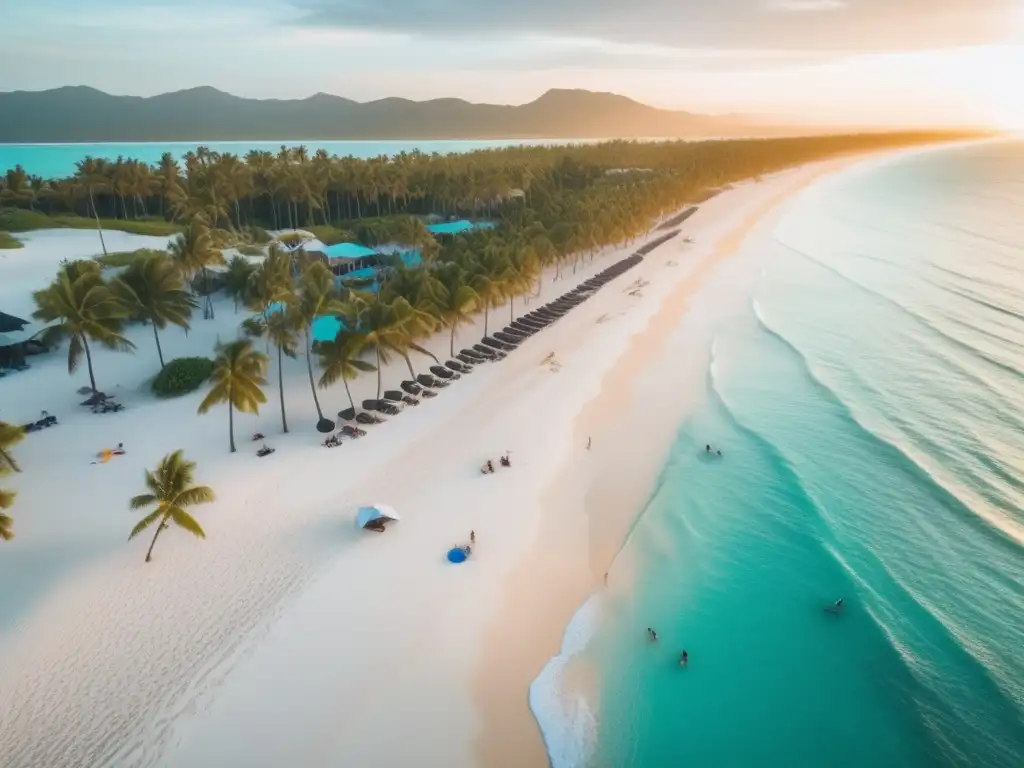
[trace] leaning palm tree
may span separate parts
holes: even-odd
[[[210,231],[202,217],[197,215],[191,221],[187,229],[168,244],[168,251],[183,278],[191,282],[192,277],[198,273],[202,275],[202,291],[204,295],[204,319],[213,319],[215,315],[208,278],[208,268],[224,264],[224,258],[220,250],[215,247]]]
[[[382,365],[387,364],[391,353],[397,353],[404,358],[412,378],[416,377],[408,352],[412,350],[428,356],[434,357],[430,352],[413,341],[410,327],[417,318],[416,312],[406,299],[398,298],[389,304],[376,297],[360,299],[355,327],[365,334],[366,342],[375,348],[377,375],[377,399],[381,398],[382,380]]]
[[[268,360],[265,354],[253,350],[251,341],[242,339],[218,346],[212,376],[210,390],[198,408],[199,414],[205,414],[215,405],[227,403],[229,407],[229,436],[231,453],[236,451],[233,433],[233,410],[245,413],[258,413],[259,405],[266,403],[266,397],[261,388],[266,382],[265,377]]]
[[[257,268],[243,256],[234,255],[227,265],[227,270],[224,275],[224,285],[225,293],[233,300],[236,314],[240,303],[244,304],[247,299],[247,291],[251,277]]]
[[[318,428],[322,431],[331,431],[334,423],[324,417],[316,392],[313,373],[311,341],[313,324],[317,317],[342,313],[344,309],[336,294],[334,276],[330,269],[321,262],[314,262],[304,272],[299,282],[297,300],[294,309],[297,325],[302,328],[305,344],[305,353],[310,384],[318,416]]]
[[[184,288],[180,274],[167,255],[161,254],[132,263],[124,273],[112,282],[111,289],[127,308],[132,318],[148,322],[152,324],[161,370],[165,365],[158,331],[165,328],[169,323],[182,328],[187,332],[190,327],[189,321],[197,302]]]
[[[362,360],[358,356],[367,344],[366,335],[361,333],[342,329],[332,341],[319,343],[317,352],[323,372],[318,383],[321,388],[327,388],[340,379],[343,382],[353,413],[356,407],[348,382],[360,372],[371,372],[377,370],[374,365]]]
[[[22,440],[24,433],[24,428],[0,422],[0,476],[2,476],[21,471],[10,452],[10,448]],[[0,512],[0,539],[7,541],[13,539],[13,519],[9,516]],[[9,509],[13,504],[16,492],[0,489],[0,510]]]
[[[129,536],[129,540],[156,522],[156,530],[144,560],[150,562],[153,549],[160,534],[171,522],[201,538],[205,538],[205,533],[199,524],[187,511],[188,507],[212,502],[215,498],[214,493],[209,487],[192,485],[196,463],[186,460],[181,449],[164,457],[154,471],[146,471],[144,480],[149,492],[133,497],[130,501],[130,508],[137,510],[156,504],[156,509],[148,514],[134,527]]]
[[[19,467],[11,454],[10,449],[15,445],[21,442],[25,434],[23,427],[0,422],[0,475],[4,475],[21,471]]]
[[[447,264],[440,272],[440,279],[445,289],[440,305],[440,317],[445,326],[450,327],[450,355],[455,357],[454,342],[458,327],[472,321],[472,315],[480,304],[480,299],[471,286],[465,282],[461,268],[455,264]]]
[[[100,264],[90,261],[77,261],[63,264],[54,281],[49,287],[34,294],[37,309],[32,317],[50,325],[41,335],[42,342],[48,346],[54,346],[69,338],[68,369],[71,374],[76,370],[84,353],[86,359],[92,391],[97,391],[91,351],[89,344],[90,339],[109,349],[120,351],[132,351],[135,345],[122,335],[124,321],[130,312],[102,279]]]
[[[98,159],[87,156],[76,164],[75,180],[85,187],[89,198],[90,208],[95,220],[104,256],[108,254],[105,244],[100,218],[95,204],[95,193],[106,190],[109,184],[106,169],[106,162],[102,159]]]
[[[259,314],[243,322],[243,328],[248,336],[256,338],[266,336],[268,342],[273,342],[277,349],[279,389],[283,431],[288,432],[283,386],[283,356],[297,357],[297,344],[300,319],[295,310],[296,299],[290,259],[283,251],[273,250],[262,266],[253,273],[248,290],[248,307]]]
[[[277,349],[277,363],[279,390],[279,397],[283,432],[288,433],[288,429],[283,384],[283,358],[286,356],[294,359],[298,352],[297,348],[299,328],[298,324],[299,320],[293,308],[284,309],[271,313],[266,324],[266,333]]]

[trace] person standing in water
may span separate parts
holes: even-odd
[[[688,666],[688,652],[684,649],[681,654],[680,659],[680,666],[684,667]]]
[[[657,641],[657,633],[651,627],[647,627],[647,631],[650,641],[654,642]]]

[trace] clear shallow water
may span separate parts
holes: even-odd
[[[145,142],[50,144],[0,144],[0,174],[20,164],[29,174],[50,178],[63,178],[74,174],[77,162],[86,156],[114,160],[120,156],[144,161],[151,164],[157,163],[164,152],[170,152],[180,161],[185,153],[201,145],[219,153],[232,153],[243,157],[250,149],[278,153],[281,146],[293,147],[304,144],[311,155],[321,148],[333,155],[368,158],[418,150],[424,153],[458,153],[512,146],[527,146],[587,143],[592,140],[541,139],[384,141],[356,141],[300,140],[290,139],[281,141]]]
[[[605,605],[610,619],[583,652],[601,672],[596,734],[588,759],[562,762],[595,766],[1020,766],[1024,756],[1024,295],[1024,145],[1003,142],[915,155],[831,178],[796,201],[778,222],[772,241],[750,247],[717,278],[733,286],[733,306],[706,339],[712,351],[704,402],[683,425],[662,476],[626,547],[638,567],[636,590]],[[827,614],[822,607],[842,595],[847,605],[842,615]],[[724,449],[722,460],[702,453],[708,441]],[[658,629],[658,644],[645,641],[646,626]],[[682,647],[691,655],[688,669],[677,666]]]

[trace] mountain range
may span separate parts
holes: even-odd
[[[43,91],[0,92],[0,143],[69,143],[73,142],[364,139],[611,138],[713,137],[777,134],[781,128],[758,128],[738,117],[720,117],[658,109],[620,95],[579,90],[551,90],[532,102],[518,106],[479,104],[453,98],[416,101],[393,97],[364,103],[323,93],[296,100],[262,100],[242,98],[206,86],[148,97],[111,95],[86,86],[71,86]]]

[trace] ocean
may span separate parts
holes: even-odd
[[[427,154],[435,153],[444,154],[516,146],[561,145],[575,143],[590,143],[596,140],[580,139],[497,139],[493,140],[345,141],[287,139],[276,141],[217,141],[42,144],[0,144],[0,174],[20,164],[27,173],[45,178],[63,178],[74,174],[77,162],[88,156],[114,161],[120,156],[156,164],[165,152],[169,152],[180,161],[186,153],[201,145],[219,153],[232,153],[243,157],[250,149],[278,153],[281,146],[305,145],[312,156],[320,148],[333,155],[354,157],[363,159],[418,150]]]
[[[819,182],[788,202],[766,235],[749,242],[702,287],[694,312],[713,311],[715,320],[692,327],[708,350],[703,397],[680,427],[671,453],[616,562],[630,563],[632,588],[593,596],[568,629],[562,656],[597,673],[590,698],[575,708],[570,719],[555,723],[545,702],[550,670],[535,682],[531,695],[554,765],[593,768],[951,766],[1006,768],[1024,763],[1024,145],[1009,141],[946,148],[861,164]],[[838,614],[824,609],[840,597],[845,603]],[[690,654],[686,669],[678,663],[683,648]],[[647,641],[646,627],[657,630],[658,641]]]

